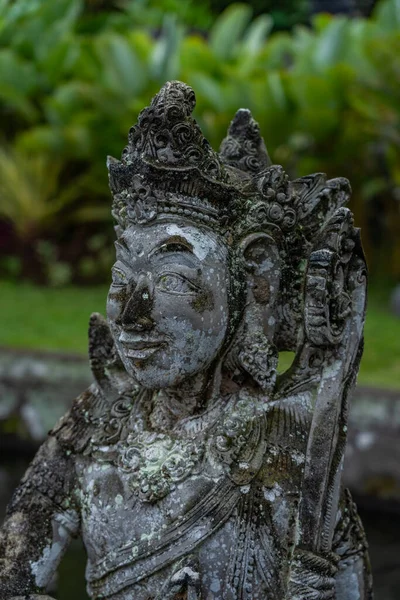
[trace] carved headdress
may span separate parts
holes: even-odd
[[[248,110],[240,109],[235,116],[218,153],[213,150],[192,116],[195,105],[195,95],[192,89],[184,83],[175,81],[166,83],[147,108],[140,113],[137,124],[130,130],[128,144],[124,150],[120,161],[108,158],[110,187],[113,195],[112,213],[117,223],[116,229],[118,235],[131,223],[145,224],[157,219],[183,218],[205,224],[224,235],[233,248],[245,234],[260,231],[270,233],[277,242],[282,262],[282,284],[280,305],[284,310],[276,341],[279,349],[294,349],[301,313],[299,300],[304,279],[304,266],[318,237],[335,215],[340,217],[338,227],[345,221],[350,225],[351,215],[345,208],[340,216],[338,211],[348,200],[350,193],[349,181],[343,178],[327,180],[324,174],[319,173],[291,181],[281,166],[272,165],[258,127]]]

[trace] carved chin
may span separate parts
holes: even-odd
[[[187,378],[193,374],[180,371],[173,365],[169,368],[164,368],[155,364],[150,359],[146,360],[129,359],[128,357],[124,357],[123,362],[128,374],[140,385],[148,389],[159,389],[173,387],[183,382]]]
[[[118,352],[128,374],[140,385],[149,389],[158,389],[178,386],[184,381],[207,369],[215,356],[200,357],[193,352],[187,355],[179,354],[168,346],[140,351],[136,350],[129,352],[119,344],[117,346]]]

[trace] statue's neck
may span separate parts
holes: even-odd
[[[179,422],[189,417],[203,413],[219,396],[220,380],[218,371],[210,374],[210,372],[199,374],[189,380],[186,380],[177,387],[164,389],[154,392],[151,413],[149,416],[150,426],[156,430],[166,432],[173,429]]]

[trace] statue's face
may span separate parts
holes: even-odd
[[[207,228],[202,229],[191,225],[161,222],[150,225],[129,227],[116,244],[116,261],[112,270],[112,282],[107,301],[107,314],[116,347],[126,369],[142,386],[149,388],[160,388],[174,386],[206,369],[218,354],[225,339],[228,323],[228,308],[227,291],[229,286],[228,251],[220,238]]]

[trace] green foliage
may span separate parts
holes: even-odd
[[[10,148],[0,148],[0,216],[12,221],[19,236],[22,240],[30,241],[47,228],[66,208],[78,198],[80,192],[78,179],[74,179],[69,186],[62,186],[60,177],[62,165],[61,161],[43,153],[33,155]]]
[[[163,22],[165,15],[175,15],[179,21],[184,23],[190,27],[195,29],[204,30],[208,29],[212,21],[212,15],[208,0],[197,1],[193,0],[121,0],[120,4],[135,24],[147,27],[159,27]]]
[[[256,16],[267,13],[271,15],[274,26],[276,30],[290,29],[292,26],[301,22],[307,22],[308,20],[311,8],[311,0],[251,0],[245,4],[252,10]],[[222,12],[231,4],[229,0],[211,0],[211,9],[217,14]]]
[[[0,211],[21,240],[38,240],[59,231],[58,244],[71,223],[96,222],[101,233],[104,219],[111,231],[105,155],[119,155],[126,142],[127,132],[141,110],[167,79],[180,78],[194,87],[198,100],[196,116],[210,142],[217,148],[236,109],[249,106],[259,123],[274,161],[283,164],[294,177],[314,171],[325,171],[330,176],[344,175],[350,177],[354,191],[352,202],[357,224],[361,226],[372,272],[384,269],[392,276],[400,277],[400,0],[382,0],[371,19],[317,16],[310,27],[298,26],[291,32],[271,33],[273,18],[264,14],[253,19],[250,4],[231,4],[211,25],[208,36],[193,31],[194,21],[186,20],[184,4],[169,0],[171,13],[160,19],[166,2],[135,1],[101,4],[103,10],[90,12],[83,0],[60,0],[54,3],[43,0],[0,0],[0,122],[2,133],[0,156]],[[72,279],[92,270],[91,259],[73,265]],[[191,10],[201,6],[191,2]]]

